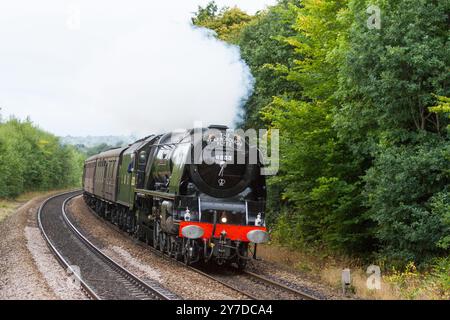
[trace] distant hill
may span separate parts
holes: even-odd
[[[136,136],[88,136],[80,137],[68,136],[60,137],[62,144],[78,146],[79,147],[90,148],[95,147],[101,145],[106,145],[114,147],[125,146],[137,140]]]

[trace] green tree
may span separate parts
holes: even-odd
[[[224,7],[219,11],[218,7],[213,0],[204,8],[200,6],[192,19],[192,23],[197,26],[207,28],[215,31],[219,39],[231,43],[236,44],[240,33],[244,26],[252,20],[252,17],[237,7],[231,8]]]
[[[334,123],[341,141],[346,143],[354,158],[358,168],[366,172],[364,179],[366,184],[363,192],[368,215],[376,222],[375,234],[378,240],[381,254],[401,264],[407,260],[424,261],[431,255],[440,253],[437,247],[438,238],[444,236],[445,228],[438,210],[434,210],[437,196],[448,191],[448,134],[441,129],[448,124],[448,118],[430,108],[436,105],[435,95],[448,96],[450,75],[447,68],[450,62],[449,49],[449,2],[403,0],[399,1],[373,1],[351,0],[349,7],[354,16],[350,29],[345,54],[345,59],[340,67],[338,96],[343,106],[336,110]],[[371,29],[367,27],[367,8],[370,4],[378,5],[381,10],[381,29]]]
[[[282,40],[288,37],[293,37],[296,33],[293,26],[297,17],[297,9],[301,6],[300,1],[285,0],[265,11],[258,13],[248,25],[243,28],[238,41],[242,57],[249,66],[255,79],[254,90],[253,94],[243,106],[239,116],[240,120],[237,126],[245,128],[258,128],[266,126],[259,113],[273,101],[273,97],[280,96],[287,98],[300,98],[302,94],[302,89],[298,82],[288,80],[285,70],[291,68],[302,55],[295,52],[290,44]],[[283,68],[276,68],[282,64]]]
[[[335,94],[338,87],[339,67],[343,57],[349,21],[346,1],[303,1],[301,7],[290,6],[291,14],[295,14],[294,35],[278,39],[290,45],[299,59],[295,59],[293,65],[278,63],[274,69],[280,73],[284,73],[287,80],[302,88],[301,95],[294,98],[284,96],[276,97],[273,101],[263,112],[264,118],[269,121],[271,126],[280,129],[282,137],[281,148],[282,157],[280,174],[272,181],[285,187],[282,195],[290,204],[288,213],[295,236],[300,242],[324,244],[329,247],[339,250],[352,253],[370,249],[372,244],[370,228],[370,222],[364,214],[362,203],[360,178],[345,144],[340,142],[333,124],[333,111],[339,108],[339,102]]]
[[[449,160],[450,145],[435,134],[424,132],[417,137],[418,141],[413,145],[389,145],[381,148],[375,156],[374,163],[365,176],[367,202],[371,218],[377,222],[376,235],[380,242],[380,257],[389,257],[390,263],[402,264],[409,261],[424,262],[437,255],[441,251],[438,244],[445,242],[444,238],[449,236],[449,229],[444,219],[448,219],[449,197]]]
[[[8,121],[0,124],[0,197],[14,197],[24,192],[29,191],[63,188],[80,184],[84,157],[72,147],[61,145],[59,139],[53,135],[37,128],[29,119],[23,121],[13,118]]]
[[[436,129],[439,134],[441,134],[445,127],[445,123],[443,126],[441,123],[441,118],[448,119],[450,119],[450,99],[449,97],[441,96],[436,96],[438,101],[436,105],[431,107],[428,109],[431,113],[435,113],[436,115]],[[447,128],[447,134],[450,134],[450,125],[450,121],[446,121],[448,124],[446,130]]]
[[[435,255],[448,254],[450,238],[449,197],[450,155],[449,136],[450,132],[449,89],[450,78],[449,19],[450,5],[448,1],[414,0],[345,0],[285,0],[256,15],[233,32],[231,38],[219,36],[224,40],[240,46],[242,56],[249,66],[255,78],[255,91],[243,107],[240,126],[247,128],[265,126],[281,130],[280,175],[269,180],[269,208],[275,208],[269,217],[277,237],[285,243],[307,247],[313,243],[362,256],[376,252],[379,258],[401,265],[410,260],[425,262]],[[368,7],[374,5],[381,9],[381,29],[368,26]],[[203,12],[204,21],[214,21],[225,12],[213,7]],[[203,24],[216,30],[217,26]]]
[[[215,19],[217,16],[219,9],[217,5],[214,1],[210,1],[205,7],[199,6],[198,7],[198,11],[197,11],[192,19],[192,23],[195,25],[201,25],[211,21]]]

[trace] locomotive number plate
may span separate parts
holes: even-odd
[[[218,161],[232,161],[233,159],[234,158],[230,155],[222,154],[216,154],[215,156],[215,160]]]

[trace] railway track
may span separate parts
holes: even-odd
[[[266,283],[270,285],[274,286],[282,290],[289,292],[294,295],[299,297],[302,300],[317,300],[319,299],[315,297],[298,289],[293,287],[294,286],[286,281],[281,282],[280,280],[274,280],[264,276],[248,271],[244,271],[243,273],[248,276],[251,277],[257,281]]]
[[[88,297],[95,300],[174,300],[179,298],[161,287],[156,283],[150,283],[139,278],[102,253],[100,249],[83,236],[67,217],[65,207],[69,200],[80,195],[81,191],[74,191],[49,198],[41,205],[38,211],[38,225],[49,247],[63,267],[75,277]],[[80,275],[76,272],[80,270]]]
[[[187,266],[182,262],[174,259],[154,248],[139,241],[135,241],[137,245],[161,257],[164,257],[175,263],[187,268],[192,271],[221,284],[237,292],[251,300],[267,300],[275,297],[280,299],[303,300],[317,300],[319,299],[297,288],[287,281],[283,281],[269,278],[265,276],[249,271],[240,271],[231,269],[211,270],[206,270],[199,267],[191,266]],[[128,233],[125,232],[113,224],[99,217],[92,209],[88,207],[89,211],[103,224],[123,236],[130,237]]]
[[[206,271],[201,267],[190,267],[196,270],[208,274],[213,279],[249,297],[254,300],[317,300],[319,299],[296,288],[295,285],[288,282],[276,279],[271,279],[263,275],[248,271],[241,271],[232,267],[215,269],[210,268]]]

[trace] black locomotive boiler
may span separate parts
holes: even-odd
[[[132,235],[177,259],[182,259],[188,264],[213,261],[218,264],[235,264],[244,269],[248,260],[256,257],[257,245],[268,241],[268,234],[265,225],[265,208],[266,192],[265,177],[261,175],[262,162],[258,151],[255,164],[250,161],[252,149],[245,138],[235,135],[224,126],[212,126],[208,128],[186,130],[160,135],[152,135],[123,148],[113,149],[94,156],[85,161],[83,180],[84,198],[87,204],[101,216],[115,224]]]

